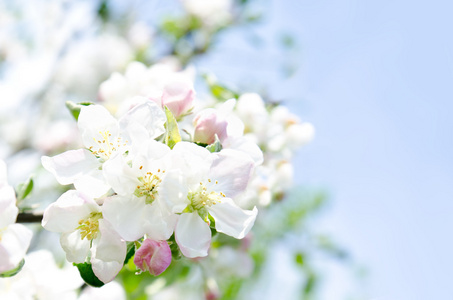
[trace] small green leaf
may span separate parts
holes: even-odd
[[[17,198],[19,201],[25,199],[31,192],[33,190],[34,182],[31,176],[28,180],[23,183],[19,184],[17,188]]]
[[[297,265],[298,264],[299,266],[303,266],[304,264],[304,257],[303,253],[297,253],[295,257],[295,261]]]
[[[85,106],[93,105],[95,103],[87,102],[75,103],[71,101],[66,101],[66,106],[69,110],[75,119],[77,121],[82,107]]]
[[[215,136],[215,142],[207,146],[206,145],[206,149],[210,151],[212,153],[216,152],[220,152],[222,150],[222,146],[218,137],[216,133]]]
[[[126,265],[130,259],[134,256],[136,250],[135,243],[136,242],[127,242],[127,249],[126,256],[124,261],[124,265]]]
[[[92,265],[89,263],[83,263],[79,264],[73,263],[78,269],[81,276],[84,281],[89,285],[95,287],[100,287],[104,285],[104,283],[97,278],[92,269]]]
[[[167,121],[165,125],[166,127],[165,144],[167,144],[172,150],[176,143],[181,142],[181,138],[177,122],[175,118],[166,105],[164,109],[167,119]]]
[[[0,274],[0,278],[11,277],[15,275],[20,272],[23,266],[24,266],[25,261],[23,258],[22,260],[17,267],[11,270],[1,273]]]

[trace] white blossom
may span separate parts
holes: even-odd
[[[90,257],[89,261],[91,262],[94,274],[104,283],[111,281],[121,269],[126,255],[126,244],[114,230],[108,221],[103,219],[101,208],[93,199],[77,191],[71,190],[65,193],[55,202],[50,205],[43,214],[42,226],[46,229],[53,232],[62,233],[60,240],[61,246],[65,250],[67,260],[76,263],[83,263]]]

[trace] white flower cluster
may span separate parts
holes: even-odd
[[[221,147],[218,139],[209,148],[212,152],[195,140],[180,141],[177,124],[170,110],[144,97],[134,99],[135,106],[117,120],[101,105],[82,106],[78,120],[78,125],[85,148],[68,151],[53,157],[44,156],[42,160],[43,166],[54,174],[60,184],[74,184],[76,190],[69,190],[45,210],[42,224],[47,230],[61,233],[61,244],[69,261],[76,263],[90,262],[94,273],[102,282],[110,282],[121,269],[126,255],[126,242],[142,240],[165,241],[174,233],[175,239],[183,255],[190,258],[207,256],[211,240],[211,226],[219,232],[241,239],[249,232],[255,221],[258,209],[244,210],[235,203],[235,198],[245,191],[256,163],[239,141],[232,147]],[[142,259],[134,259],[140,268],[148,270],[154,267],[146,254],[139,253]],[[202,121],[199,113],[195,118],[198,125],[208,125],[213,120]],[[171,255],[167,245],[163,259]],[[180,102],[192,101],[183,96]],[[218,132],[213,131],[213,140]],[[195,126],[195,137],[199,127]],[[244,140],[245,146],[250,143]]]

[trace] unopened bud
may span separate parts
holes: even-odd
[[[170,247],[166,241],[156,241],[149,239],[145,239],[140,248],[136,251],[134,260],[134,264],[142,271],[148,271],[152,274],[156,276],[161,274],[167,269],[171,262],[172,257]]]
[[[221,143],[227,136],[227,127],[228,123],[224,118],[219,116],[216,110],[211,108],[209,108],[200,112],[194,119],[195,132],[194,133],[194,141],[200,143],[211,144],[215,142],[215,137],[216,133]]]

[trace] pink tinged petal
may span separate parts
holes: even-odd
[[[170,247],[166,241],[157,241],[149,239],[145,239],[140,248],[136,251],[134,259],[134,263],[142,272],[149,271],[153,275],[157,276],[164,272],[167,269],[171,262],[172,258]]]
[[[227,129],[228,123],[223,117],[219,116],[216,110],[211,108],[208,108],[198,113],[193,122],[195,127],[194,136],[193,141],[208,144],[212,144],[215,140],[215,136],[216,134],[221,142],[227,138]]]
[[[257,215],[257,210],[255,206],[253,210],[244,210],[239,207],[229,198],[222,198],[220,202],[208,208],[208,210],[211,215],[215,220],[216,230],[236,238],[241,239],[248,233],[253,226]]]
[[[90,247],[90,240],[86,239],[82,239],[80,233],[80,229],[72,232],[62,233],[60,239],[60,243],[62,247],[66,254],[66,258],[69,262],[80,263],[84,263],[89,253]]]
[[[144,200],[131,195],[130,197],[116,196],[110,197],[105,200],[102,209],[104,217],[125,241],[135,241],[143,236],[145,232],[144,222],[145,218],[145,209],[146,205]]]
[[[189,111],[192,107],[192,103],[194,99],[195,95],[194,89],[189,82],[180,81],[176,81],[166,85],[164,88],[162,96],[162,105],[167,106],[172,113],[177,118]]]
[[[18,213],[18,208],[16,207],[16,203],[15,190],[10,186],[6,185],[0,188],[0,229],[5,227],[11,224],[15,223],[16,218]]]
[[[125,136],[128,135],[132,143],[141,143],[149,139],[154,139],[163,134],[165,131],[164,125],[166,121],[165,115],[161,108],[155,103],[143,97],[142,103],[129,110],[120,120],[120,126],[122,131]]]
[[[90,172],[90,173],[83,176],[74,180],[74,185],[77,190],[93,198],[98,198],[102,196],[108,192],[112,188],[106,181],[103,175],[102,170],[96,169]]]
[[[78,120],[78,126],[81,133],[84,145],[88,148],[91,146],[97,148],[99,145],[97,141],[102,141],[103,137],[101,133],[109,132],[111,134],[111,138],[115,140],[118,136],[119,132],[119,126],[118,122],[103,106],[99,105],[91,105],[82,107]]]
[[[254,161],[246,154],[239,151],[229,149],[225,149],[216,154],[216,158],[212,164],[209,174],[209,178],[213,181],[217,179],[218,183],[214,186],[211,182],[212,188],[216,191],[223,192],[228,197],[233,198],[237,195],[245,190],[248,184],[254,164]]]
[[[127,250],[125,241],[121,239],[117,232],[113,228],[106,220],[100,219],[99,224],[100,237],[94,240],[93,241],[93,245],[91,249],[91,254],[92,256],[91,261],[94,274],[103,282],[107,283],[113,280],[120,270],[122,269]]]
[[[161,209],[158,203],[154,202],[154,203],[150,205],[146,205],[144,209],[144,213],[143,226],[148,237],[154,240],[167,240],[171,236],[174,231],[178,217],[177,215],[170,213],[165,209]]]
[[[0,273],[11,270],[18,266],[20,262],[24,257],[29,246],[32,236],[32,231],[20,224],[12,224],[5,229],[0,234]]]
[[[178,170],[170,170],[163,179],[161,183],[158,188],[159,199],[161,203],[169,212],[176,213],[181,213],[187,206],[190,202],[187,197],[189,190],[185,181],[183,174]]]
[[[70,190],[61,195],[59,199],[48,207],[45,211],[43,216],[42,225],[45,229],[54,232],[73,232],[79,225],[79,221],[85,218],[93,212],[98,212],[101,210],[94,200],[79,192],[74,190]]]
[[[58,155],[51,157],[43,156],[41,159],[43,167],[53,174],[59,183],[63,185],[72,184],[78,178],[79,178],[93,170],[99,168],[100,164],[95,156],[89,151],[85,149],[80,149],[78,150],[70,150]]]
[[[180,249],[184,256],[191,258],[207,256],[210,245],[211,239],[211,231],[208,224],[201,219],[197,212],[192,213],[187,213],[181,214],[177,223],[175,231],[175,237],[176,241],[180,248]]]

